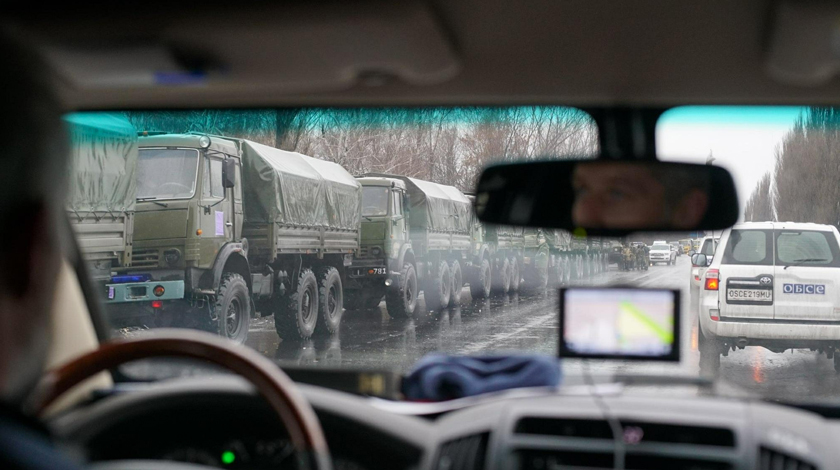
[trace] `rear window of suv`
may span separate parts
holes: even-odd
[[[732,230],[726,247],[723,254],[722,264],[761,265],[773,265],[772,243],[768,243],[770,237],[771,230]]]
[[[770,240],[775,239],[775,257],[777,265],[787,265],[792,264],[808,266],[840,267],[840,251],[833,233],[822,231],[768,230],[733,230],[723,254],[722,264],[758,265],[774,265],[774,250]]]
[[[833,233],[821,231],[794,231],[785,230],[776,232],[776,258],[779,265],[795,264],[811,266],[838,266],[838,246]]]

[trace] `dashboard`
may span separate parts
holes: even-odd
[[[665,468],[677,470],[792,469],[811,470],[835,468],[840,458],[840,424],[808,411],[763,402],[694,395],[690,397],[617,394],[604,396],[599,400],[584,394],[571,395],[555,392],[526,397],[498,397],[427,419],[413,415],[416,405],[401,407],[318,387],[299,385],[323,425],[336,470],[410,469],[415,470],[551,470],[563,468],[612,468],[618,456],[628,470]],[[85,449],[89,462],[134,459],[180,461],[230,469],[298,468],[285,432],[273,413],[246,382],[232,376],[209,379],[184,379],[145,385],[122,391],[53,419],[50,424],[58,436]],[[621,439],[614,439],[612,423],[620,422]]]

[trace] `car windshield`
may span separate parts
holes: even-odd
[[[390,190],[386,187],[379,187],[371,186],[362,188],[362,207],[361,216],[382,216],[387,215],[388,209],[389,194]]]
[[[193,196],[195,190],[199,153],[197,149],[161,149],[149,148],[139,150],[136,159],[137,171],[136,177],[137,191],[136,196],[138,200],[149,199],[170,199],[189,198]]]
[[[594,158],[599,152],[598,128],[589,114],[566,106],[446,108],[304,108],[267,110],[133,111],[118,114],[132,129],[134,147],[113,147],[125,163],[134,150],[136,198],[142,202],[114,213],[132,233],[121,233],[124,248],[101,250],[81,237],[102,236],[92,229],[76,230],[115,336],[130,336],[167,326],[204,329],[241,342],[282,365],[349,368],[382,368],[405,374],[426,354],[558,353],[558,286],[629,286],[680,290],[681,362],[656,364],[614,360],[590,360],[592,373],[712,375],[768,397],[791,399],[838,397],[833,365],[824,351],[835,344],[799,345],[783,355],[763,347],[729,348],[715,371],[700,368],[703,334],[699,323],[707,275],[693,267],[689,249],[711,256],[727,231],[642,232],[619,238],[594,237],[582,232],[483,225],[474,221],[472,194],[481,169],[489,164],[551,158]],[[799,107],[682,107],[664,112],[657,125],[655,145],[660,159],[725,166],[733,175],[740,195],[742,225],[731,233],[721,255],[709,260],[708,275],[720,275],[720,304],[727,305],[726,266],[734,264],[747,268],[732,278],[766,277],[780,286],[800,284],[829,309],[840,309],[840,274],[833,274],[840,257],[831,227],[840,219],[840,166],[830,148],[840,148],[839,114],[830,109]],[[769,229],[755,224],[766,221],[806,222],[828,228]],[[240,256],[247,270],[215,271],[219,256]],[[824,334],[817,315],[803,314],[815,339]],[[749,324],[784,307],[781,290],[768,313],[755,313]],[[585,363],[565,359],[565,374],[580,374]],[[107,174],[83,176],[107,187],[117,187]],[[230,298],[239,298],[238,309],[218,310]],[[670,325],[642,325],[658,331]],[[731,295],[753,295],[741,288]],[[140,371],[155,376],[155,367]],[[804,303],[791,309],[813,309]]]

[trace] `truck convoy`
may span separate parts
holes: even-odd
[[[107,287],[111,313],[121,316],[152,316],[165,323],[209,329],[241,343],[247,338],[250,319],[255,309],[265,315],[273,313],[276,329],[283,339],[310,337],[317,328],[333,332],[338,326],[342,312],[344,272],[360,242],[361,185],[339,165],[244,140],[213,136],[162,134],[139,138],[137,206],[132,265],[118,270]]]
[[[404,176],[371,173],[354,178],[339,165],[237,138],[197,134],[146,133],[135,140],[136,168],[136,210],[131,251],[104,269],[110,314],[117,319],[152,318],[155,325],[192,327],[214,331],[240,343],[246,340],[252,315],[273,316],[276,330],[283,340],[307,339],[318,331],[330,334],[338,329],[343,309],[373,308],[384,298],[389,315],[395,318],[414,318],[421,291],[429,311],[460,304],[462,289],[467,283],[474,298],[523,289],[540,290],[599,272],[606,267],[607,258],[596,242],[554,230],[485,226],[475,220],[471,200],[456,188]]]
[[[138,139],[136,130],[128,121],[118,116],[104,113],[74,113],[63,118],[71,139],[70,182],[67,211],[82,253],[92,277],[103,289],[113,269],[130,266],[132,257],[132,243],[136,190],[136,172],[138,152]]]

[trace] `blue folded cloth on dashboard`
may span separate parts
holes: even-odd
[[[407,399],[412,400],[441,401],[515,388],[546,386],[556,386],[560,385],[561,373],[559,361],[556,357],[533,355],[486,356],[451,356],[436,354],[426,356],[418,362],[413,370],[402,382],[402,390]]]

